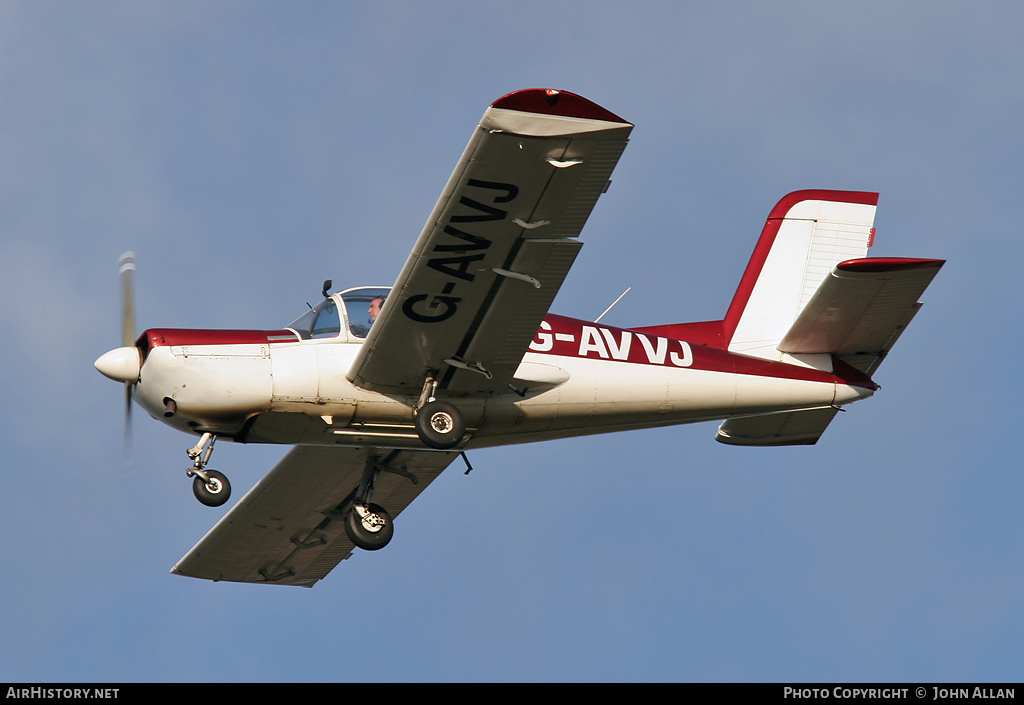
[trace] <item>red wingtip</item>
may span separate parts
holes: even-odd
[[[598,105],[578,95],[565,91],[535,88],[516,91],[504,96],[493,103],[491,107],[542,114],[614,122],[629,124],[628,122]]]

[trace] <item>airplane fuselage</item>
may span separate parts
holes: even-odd
[[[877,387],[869,378],[851,368],[843,369],[827,354],[790,362],[775,362],[662,336],[551,315],[541,325],[506,394],[457,398],[469,430],[461,449],[720,419],[768,412],[842,405],[871,395]],[[355,387],[346,376],[362,343],[331,339],[301,339],[293,330],[243,331],[149,329],[139,338],[144,360],[134,397],[153,417],[183,431],[214,434],[241,442],[319,445],[370,445],[423,448],[412,425],[417,397],[385,394]]]

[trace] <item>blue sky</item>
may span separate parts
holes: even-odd
[[[1024,538],[1016,395],[1020,391],[1019,274],[1024,45],[1018,41],[1024,13],[1015,3],[621,3],[61,2],[0,0],[0,314],[4,328],[0,547],[0,681],[1020,681],[1024,672]],[[91,362],[119,341],[117,257],[136,250],[138,327],[279,327],[302,312],[328,277],[339,287],[392,283],[484,108],[506,92],[548,86],[582,94],[637,125],[613,181],[583,233],[585,246],[555,303],[554,312],[593,319],[629,285],[633,290],[604,320],[619,327],[721,318],[770,208],[790,190],[824,188],[880,191],[874,256],[942,257],[950,261],[925,295],[925,307],[875,377],[884,389],[841,416],[813,448],[747,449],[720,446],[712,423],[474,452],[474,473],[447,472],[402,516],[387,551],[358,554],[311,590],[211,583],[172,576],[167,571],[223,513],[197,504],[184,473],[190,439],[135,411],[134,462],[121,464],[121,389],[96,373]],[[286,450],[223,444],[212,463],[231,477],[239,498]]]

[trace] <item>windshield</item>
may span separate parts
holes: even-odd
[[[365,338],[377,318],[391,289],[384,287],[363,287],[342,292],[341,297],[345,305],[349,327],[352,334],[359,338]]]
[[[338,309],[333,299],[326,299],[286,327],[295,329],[302,339],[334,337],[340,333],[341,327]]]

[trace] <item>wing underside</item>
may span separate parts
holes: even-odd
[[[582,245],[577,239],[626,144],[631,125],[577,95],[530,89],[506,96],[487,109],[395,284],[394,289],[347,376],[358,386],[387,393],[419,394],[425,379],[432,376],[448,394],[483,394],[508,391],[508,385]]]
[[[342,447],[299,446],[294,448],[221,519],[195,547],[174,566],[172,573],[218,581],[265,583],[311,587],[353,552],[354,546],[345,533],[343,516],[348,500],[362,477],[368,461],[384,467],[376,482],[373,499],[395,518],[457,457],[458,453]]]

